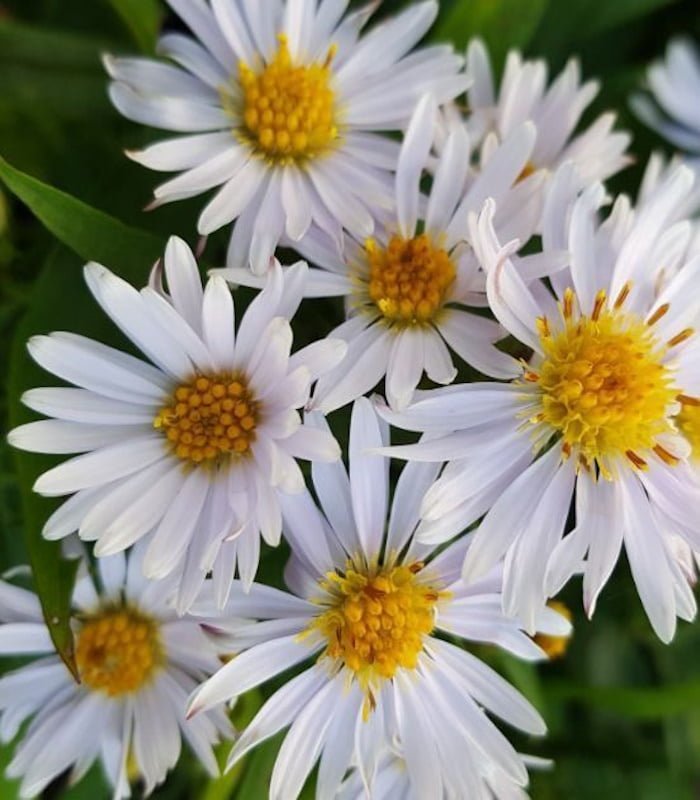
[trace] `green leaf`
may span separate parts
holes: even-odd
[[[71,330],[103,340],[114,337],[114,328],[87,290],[82,277],[83,260],[92,256],[101,259],[107,266],[121,265],[121,275],[137,284],[143,285],[155,253],[159,253],[159,245],[144,234],[135,235],[130,229],[70,198],[67,206],[47,204],[42,192],[44,188],[50,189],[49,198],[56,190],[42,186],[39,208],[53,220],[55,216],[63,233],[66,226],[78,239],[72,242],[82,259],[61,248],[49,258],[32,290],[27,313],[17,327],[10,356],[8,384],[9,417],[12,428],[36,417],[21,404],[21,395],[29,388],[58,382],[40,369],[30,358],[25,344],[32,335],[48,333],[53,330]],[[45,521],[62,501],[37,496],[32,489],[38,475],[55,465],[60,459],[39,454],[16,451],[15,458],[24,523],[24,534],[36,588],[51,635],[58,652],[69,668],[74,670],[73,645],[69,621],[70,601],[77,563],[63,560],[59,543],[43,540],[41,533]],[[95,240],[95,230],[82,230],[76,219],[70,223],[62,217],[72,209],[77,213],[87,214],[87,218],[96,217],[99,221],[97,228],[108,241]],[[119,231],[125,237],[120,248],[118,236]],[[0,174],[4,175],[5,166],[0,163]]]
[[[637,720],[658,720],[687,713],[692,708],[700,708],[700,682],[696,681],[646,688],[635,688],[620,686],[590,686],[571,684],[564,681],[551,680],[542,684],[542,688],[546,697],[554,701],[575,701],[584,705],[607,711]]]
[[[105,75],[100,62],[100,52],[108,48],[108,43],[66,32],[24,25],[3,20],[0,24],[0,70],[2,90],[0,94],[0,110],[7,114],[23,112],[54,126],[54,119],[83,119],[112,114],[105,91]]]
[[[284,738],[284,734],[279,734],[260,745],[250,754],[246,760],[243,776],[239,783],[235,796],[237,800],[257,800],[268,795],[272,773],[279,749]]]
[[[51,233],[85,260],[96,260],[125,276],[136,263],[140,265],[140,274],[162,254],[163,243],[149,233],[131,227],[67,194],[16,169],[0,157],[0,179],[35,215]]]
[[[524,48],[529,42],[548,4],[548,0],[468,0],[450,0],[441,4],[441,13],[431,35],[432,39],[438,41],[448,39],[461,48],[473,37],[478,36],[485,40],[495,65],[500,65],[508,49],[513,48]]]
[[[118,14],[131,33],[135,41],[142,51],[149,53],[153,52],[161,22],[161,6],[157,0],[109,0],[110,4]]]
[[[15,451],[15,461],[21,496],[25,539],[33,574],[34,585],[42,604],[43,613],[57,651],[71,670],[75,672],[73,641],[70,625],[70,602],[77,564],[62,559],[60,543],[45,541],[41,534],[44,522],[56,506],[57,502],[33,494],[32,487],[37,476],[55,462],[42,455]],[[56,302],[57,298],[71,299],[79,271],[75,267],[74,258],[64,251],[63,255],[50,258],[34,287],[29,310],[17,328],[10,357],[8,382],[9,416],[11,428],[28,421],[34,417],[21,405],[20,398],[24,391],[40,383],[46,383],[46,376],[30,359],[26,350],[26,341],[33,334],[47,331],[55,323],[66,322],[76,311],[72,302]],[[73,269],[67,269],[71,261]]]
[[[548,57],[556,61],[562,61],[572,55],[574,51],[589,40],[623,26],[627,26],[660,9],[677,2],[677,0],[619,0],[603,3],[598,0],[570,0],[566,3],[552,2],[542,18],[532,43],[534,53]],[[625,38],[620,42],[623,54],[630,31],[625,29]]]
[[[560,3],[552,3],[542,24],[557,30],[559,36],[570,34],[572,39],[580,41],[628,23],[645,16],[673,3],[678,0],[617,0],[613,3],[601,3],[597,0],[574,0],[564,5]]]

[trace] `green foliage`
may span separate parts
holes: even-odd
[[[450,40],[461,48],[474,36],[480,36],[489,47],[494,62],[499,64],[510,47],[523,48],[528,44],[547,6],[548,0],[471,0],[467,3],[460,0],[451,0],[442,4],[443,8],[438,22],[430,37],[435,40]]]
[[[131,33],[137,45],[145,52],[150,52],[154,49],[157,36],[159,31],[162,14],[162,10],[157,0],[110,0],[111,4]]]
[[[72,249],[85,260],[95,260],[104,263],[117,272],[125,273],[133,269],[134,264],[154,262],[161,255],[163,245],[157,238],[145,232],[133,229],[61,191],[49,186],[14,168],[0,157],[0,177],[10,191],[26,204],[55,237]]]

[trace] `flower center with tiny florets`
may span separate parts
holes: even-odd
[[[366,242],[365,249],[369,267],[368,291],[371,300],[387,322],[403,326],[428,323],[434,319],[445,303],[456,276],[456,270],[446,250],[434,244],[429,235],[423,234],[410,239],[405,239],[395,234],[384,249],[371,239]]]
[[[167,405],[160,410],[154,420],[154,427],[164,433],[178,458],[197,464],[214,462],[247,455],[255,438],[256,426],[259,420],[259,404],[253,396],[243,376],[239,374],[231,375],[198,376],[176,389]]]
[[[337,660],[352,671],[365,690],[378,678],[392,678],[400,667],[414,669],[425,638],[434,629],[436,605],[441,593],[417,578],[423,564],[415,564],[361,571],[349,566],[344,572],[330,572],[320,586],[333,597],[326,611],[313,622],[311,628],[322,633],[327,643],[324,656]]]
[[[81,681],[92,690],[103,692],[112,697],[134,692],[142,688],[163,663],[164,655],[157,622],[133,609],[122,607],[107,609],[85,620],[78,631],[75,652],[76,662]]]
[[[339,136],[335,93],[332,87],[332,72],[330,67],[335,51],[333,46],[324,61],[305,65],[293,63],[285,35],[280,35],[278,49],[273,59],[259,72],[244,62],[239,65],[239,80],[243,95],[241,135],[261,154],[275,161],[297,161],[316,157],[333,146]],[[224,99],[225,106],[231,102]]]
[[[566,291],[561,307],[563,326],[554,332],[545,317],[537,321],[544,356],[539,366],[525,372],[525,380],[537,384],[540,391],[539,401],[540,409],[532,421],[549,425],[561,437],[561,445],[566,457],[574,452],[585,466],[596,463],[605,477],[609,477],[608,459],[624,455],[638,468],[645,469],[646,463],[639,453],[652,450],[667,463],[674,464],[679,460],[659,444],[659,437],[674,431],[668,411],[680,396],[672,373],[662,361],[668,351],[690,337],[692,330],[685,330],[667,342],[660,342],[654,334],[653,325],[669,308],[662,309],[645,322],[635,314],[623,312],[621,308],[630,289],[626,286],[613,306],[608,308],[604,291],[598,294],[593,312],[588,316],[574,314],[575,295],[570,289]]]

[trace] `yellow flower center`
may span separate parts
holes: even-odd
[[[456,270],[446,250],[434,244],[428,234],[422,234],[410,239],[405,239],[397,235],[393,236],[386,248],[379,247],[372,238],[366,242],[365,248],[369,265],[369,296],[384,318],[390,323],[404,326],[426,323],[434,319],[446,301],[456,275]]]
[[[326,611],[312,623],[312,629],[321,632],[328,643],[323,655],[338,660],[354,673],[364,689],[379,678],[391,678],[400,667],[411,669],[416,667],[418,656],[423,647],[423,639],[433,630],[436,605],[440,595],[434,588],[419,581],[417,575],[423,564],[418,563],[361,572],[349,567],[344,573],[330,572],[321,586],[333,596],[333,600]]]
[[[544,357],[538,370],[525,372],[525,379],[536,383],[540,390],[540,411],[532,422],[548,424],[559,436],[565,456],[575,452],[585,466],[596,462],[604,476],[609,477],[608,459],[624,455],[639,469],[647,466],[639,452],[652,450],[670,465],[678,461],[657,442],[660,436],[673,430],[667,413],[679,394],[671,372],[662,361],[667,350],[687,338],[691,332],[686,330],[666,343],[657,340],[651,329],[659,314],[645,322],[635,314],[622,312],[621,308],[628,291],[627,287],[612,307],[606,307],[606,293],[599,292],[592,316],[574,316],[574,293],[567,289],[562,306],[563,328],[553,333],[545,317],[537,321]]]
[[[700,405],[696,402],[684,402],[682,406],[681,412],[677,418],[677,422],[679,430],[685,437],[691,446],[693,460],[700,461]]]
[[[535,643],[546,653],[550,660],[560,659],[564,657],[568,648],[571,636],[558,636],[539,633],[534,636]],[[557,601],[551,601],[547,603],[550,608],[558,612],[570,622],[573,618],[570,610],[564,603]]]
[[[157,622],[135,610],[125,607],[107,609],[86,620],[78,632],[75,655],[81,681],[92,690],[103,692],[112,697],[138,691],[154,674],[163,662],[164,656]]]
[[[205,462],[213,462],[249,454],[259,417],[259,403],[254,399],[242,375],[232,375],[198,376],[176,389],[168,405],[161,409],[154,420],[154,427],[164,433],[171,444],[176,455],[183,460],[198,464]]]
[[[244,63],[239,64],[239,80],[243,95],[242,117],[244,126],[241,133],[261,154],[276,161],[302,160],[316,157],[331,147],[339,137],[335,93],[331,86],[332,74],[330,66],[335,50],[331,48],[325,61],[304,65],[294,64],[288,48],[286,36],[280,34],[278,49],[274,57],[259,73]]]

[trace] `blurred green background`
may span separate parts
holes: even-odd
[[[47,380],[26,358],[23,345],[29,333],[67,328],[128,347],[94,307],[82,285],[79,267],[89,258],[98,259],[128,279],[142,284],[168,233],[177,233],[195,244],[194,223],[201,199],[167,206],[149,214],[141,212],[159,176],[126,160],[121,149],[143,145],[157,135],[120,118],[108,103],[99,52],[152,52],[159,25],[175,23],[158,0],[0,0],[0,157],[0,215],[0,355],[4,368],[0,401],[2,417],[14,423],[29,418],[16,402],[21,389]],[[682,625],[670,648],[656,642],[645,619],[624,562],[603,594],[594,624],[587,623],[580,606],[580,586],[574,581],[562,598],[574,612],[575,636],[564,659],[534,669],[486,648],[479,653],[510,679],[541,709],[551,729],[545,741],[517,741],[520,750],[557,759],[554,771],[533,775],[531,794],[535,800],[690,800],[700,797],[700,626]],[[620,126],[633,131],[636,164],[614,179],[612,189],[634,195],[649,152],[664,145],[627,111],[628,94],[642,83],[645,65],[661,55],[669,38],[683,33],[700,41],[700,3],[696,0],[443,0],[433,39],[449,39],[461,48],[472,34],[486,39],[498,70],[509,47],[519,47],[527,56],[546,56],[554,75],[572,54],[581,57],[584,76],[601,78],[602,89],[587,119],[606,109],[618,110]],[[71,573],[57,574],[52,550],[37,535],[50,503],[30,496],[31,481],[47,459],[10,453],[3,440],[0,444],[0,569],[26,561],[30,549],[40,586],[53,595],[58,608]],[[185,756],[157,797],[211,800],[264,798],[278,740],[254,751],[230,776],[209,783],[197,765]],[[297,341],[305,342],[326,334],[341,319],[341,307],[333,301],[306,303],[294,324]],[[110,796],[95,769],[78,787],[51,786],[45,796],[95,800]],[[278,582],[286,551],[266,552],[261,579]],[[251,693],[240,704],[234,716],[242,725],[261,703],[261,694]],[[211,239],[205,256],[212,265],[223,256],[224,232]],[[9,800],[18,794],[14,784],[0,780],[0,797]],[[341,441],[347,420],[341,412],[331,419]],[[379,13],[389,13],[404,3],[385,0]],[[8,760],[11,747],[0,751],[0,764]],[[69,196],[48,190],[43,184],[59,188]],[[12,167],[41,181],[31,181]]]

